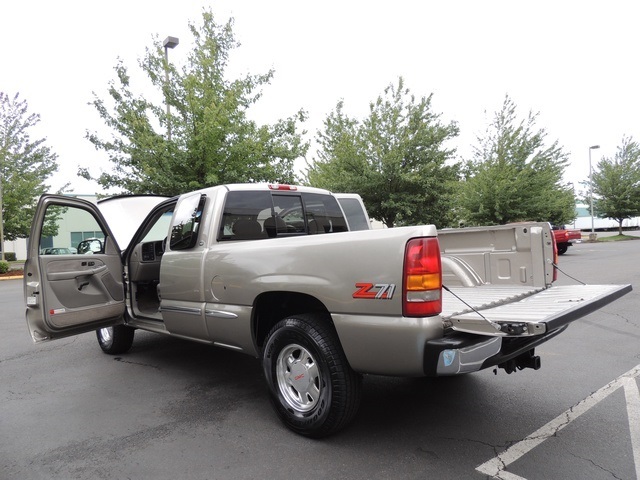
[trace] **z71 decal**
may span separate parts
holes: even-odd
[[[357,289],[353,294],[353,298],[368,299],[392,299],[395,289],[395,284],[384,284],[362,283],[356,283],[355,285]]]

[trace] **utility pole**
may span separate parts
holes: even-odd
[[[596,235],[594,229],[594,218],[593,195],[593,172],[591,158],[591,151],[595,149],[599,149],[601,147],[598,145],[594,145],[589,147],[589,173],[590,195],[590,206],[591,222],[591,226],[590,241],[596,241]]]
[[[169,36],[163,41],[163,45],[165,50],[165,73],[166,87],[168,90],[169,84],[169,69],[168,50],[169,48],[174,49],[179,43],[179,38]],[[168,96],[165,96],[166,105],[167,123],[167,132],[168,140],[171,141],[171,132],[170,111],[170,107],[168,99]]]

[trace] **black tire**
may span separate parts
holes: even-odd
[[[96,330],[98,342],[103,352],[109,354],[113,355],[125,353],[131,348],[134,337],[135,329],[124,325],[111,326]]]
[[[562,255],[566,253],[568,249],[568,245],[564,244],[558,244],[557,246],[558,254],[561,255]]]
[[[272,403],[278,415],[286,426],[295,432],[308,437],[319,438],[335,433],[348,425],[356,415],[360,403],[362,387],[362,377],[350,368],[330,318],[324,315],[306,314],[286,318],[275,325],[269,333],[263,351],[263,367],[270,393]]]

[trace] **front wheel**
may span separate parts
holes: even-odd
[[[360,403],[362,378],[351,369],[341,348],[339,340],[330,319],[323,315],[298,315],[281,321],[273,327],[267,338],[263,353],[263,367],[270,393],[271,400],[277,413],[286,426],[295,432],[309,437],[320,438],[334,433],[343,428],[354,418]]]
[[[133,341],[135,329],[124,325],[117,325],[96,330],[96,333],[99,345],[104,352],[111,355],[126,353],[131,348]]]

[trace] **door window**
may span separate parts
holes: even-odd
[[[104,253],[104,241],[105,235],[93,214],[86,210],[76,207],[64,207],[56,205],[51,205],[46,209],[42,233],[39,240],[39,251],[41,255],[89,254]]]

